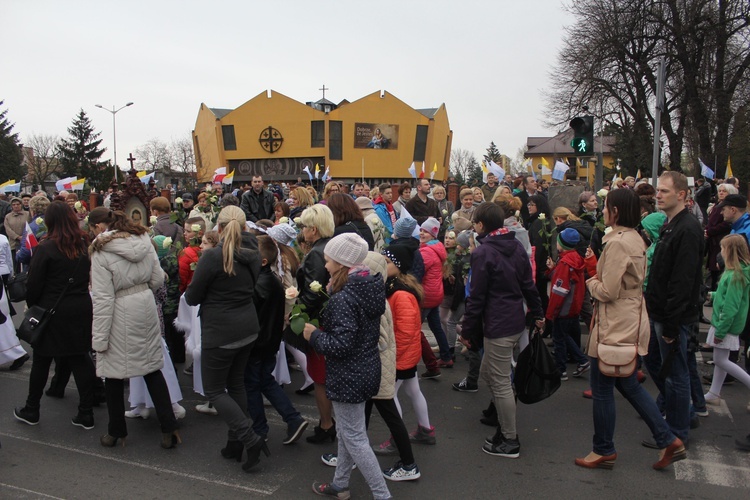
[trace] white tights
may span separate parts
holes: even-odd
[[[722,385],[728,373],[741,382],[750,389],[750,375],[737,364],[729,361],[730,350],[720,348],[714,345],[713,353],[714,371],[712,383],[707,398],[711,398],[715,394],[715,399],[719,397]]]
[[[285,344],[287,349],[292,355],[296,362],[298,363],[305,378],[305,382],[301,388],[305,388],[314,382],[308,374],[307,365],[307,358],[305,354],[301,351],[293,347],[288,344]]]
[[[416,414],[419,425],[427,429],[431,428],[429,421],[427,403],[420,389],[418,376],[415,376],[409,379],[396,381],[394,400],[400,415],[403,416],[403,412],[398,399],[398,392],[402,384],[406,393],[412,403],[413,408]]]

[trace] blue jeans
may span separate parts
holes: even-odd
[[[276,364],[276,356],[271,356],[264,358],[250,356],[245,371],[244,380],[247,397],[247,407],[248,413],[253,422],[252,427],[255,433],[265,438],[270,433],[264,409],[263,396],[265,396],[282,418],[287,425],[303,420],[301,415],[294,407],[286,394],[272,375]]]
[[[667,361],[670,351],[674,350],[668,375],[664,381],[664,390],[666,421],[672,432],[684,442],[688,442],[690,423],[690,402],[691,398],[690,375],[688,366],[687,341],[690,331],[690,325],[679,325],[679,335],[671,345],[665,342],[662,335],[663,331],[662,323],[654,321],[654,328],[658,341],[663,364]]]
[[[446,334],[442,328],[442,324],[440,320],[440,307],[435,307],[430,309],[422,309],[422,319],[426,319],[431,330],[437,342],[440,349],[440,359],[447,362],[452,359]]]
[[[616,453],[613,438],[615,428],[616,416],[614,393],[614,387],[623,395],[648,425],[659,448],[664,448],[673,442],[675,437],[661,415],[653,399],[639,383],[635,372],[628,377],[616,378],[600,374],[597,358],[591,358],[590,382],[593,399],[593,413],[594,425],[593,452],[604,456]]]
[[[571,355],[579,365],[585,363],[589,360],[581,351],[579,347],[571,337],[577,333],[577,337],[580,338],[580,326],[579,319],[577,316],[572,318],[554,318],[552,334],[554,345],[555,360],[560,373],[568,372],[566,366],[568,355],[568,350],[570,350]]]

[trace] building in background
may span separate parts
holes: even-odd
[[[427,109],[414,109],[386,91],[378,91],[352,102],[344,100],[336,104],[324,98],[315,102],[302,103],[268,89],[235,109],[220,109],[201,104],[192,135],[199,183],[210,181],[216,169],[226,166],[226,174],[234,172],[234,183],[250,181],[253,175],[262,175],[265,180],[286,181],[307,180],[306,167],[314,174],[315,166],[319,164],[321,179],[326,168],[330,168],[330,176],[338,180],[352,181],[364,178],[371,183],[387,180],[392,181],[410,178],[409,167],[414,162],[418,176],[423,165],[428,179],[436,164],[435,180],[444,180],[448,174],[452,136],[445,104]]]
[[[547,180],[551,180],[551,174],[556,161],[559,160],[569,165],[568,178],[586,181],[593,187],[596,162],[596,156],[586,157],[577,157],[570,143],[574,135],[573,130],[569,129],[552,137],[527,137],[527,150],[524,156],[531,159],[535,174]],[[613,157],[614,146],[616,141],[614,136],[606,136],[594,135],[594,149],[595,155],[602,151],[605,180],[610,180],[616,168],[617,159]]]

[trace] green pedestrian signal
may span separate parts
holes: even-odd
[[[574,137],[570,144],[573,149],[573,154],[578,155],[594,155],[594,117],[590,115],[585,115],[570,120],[570,126],[574,133]]]

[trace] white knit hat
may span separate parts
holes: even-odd
[[[422,224],[420,227],[421,230],[429,233],[433,238],[437,238],[440,228],[440,224],[438,220],[433,217],[428,217]]]
[[[358,235],[354,233],[345,233],[332,238],[326,245],[324,249],[324,254],[336,262],[347,267],[353,267],[362,263],[366,257],[368,252],[368,245],[366,241]]]

